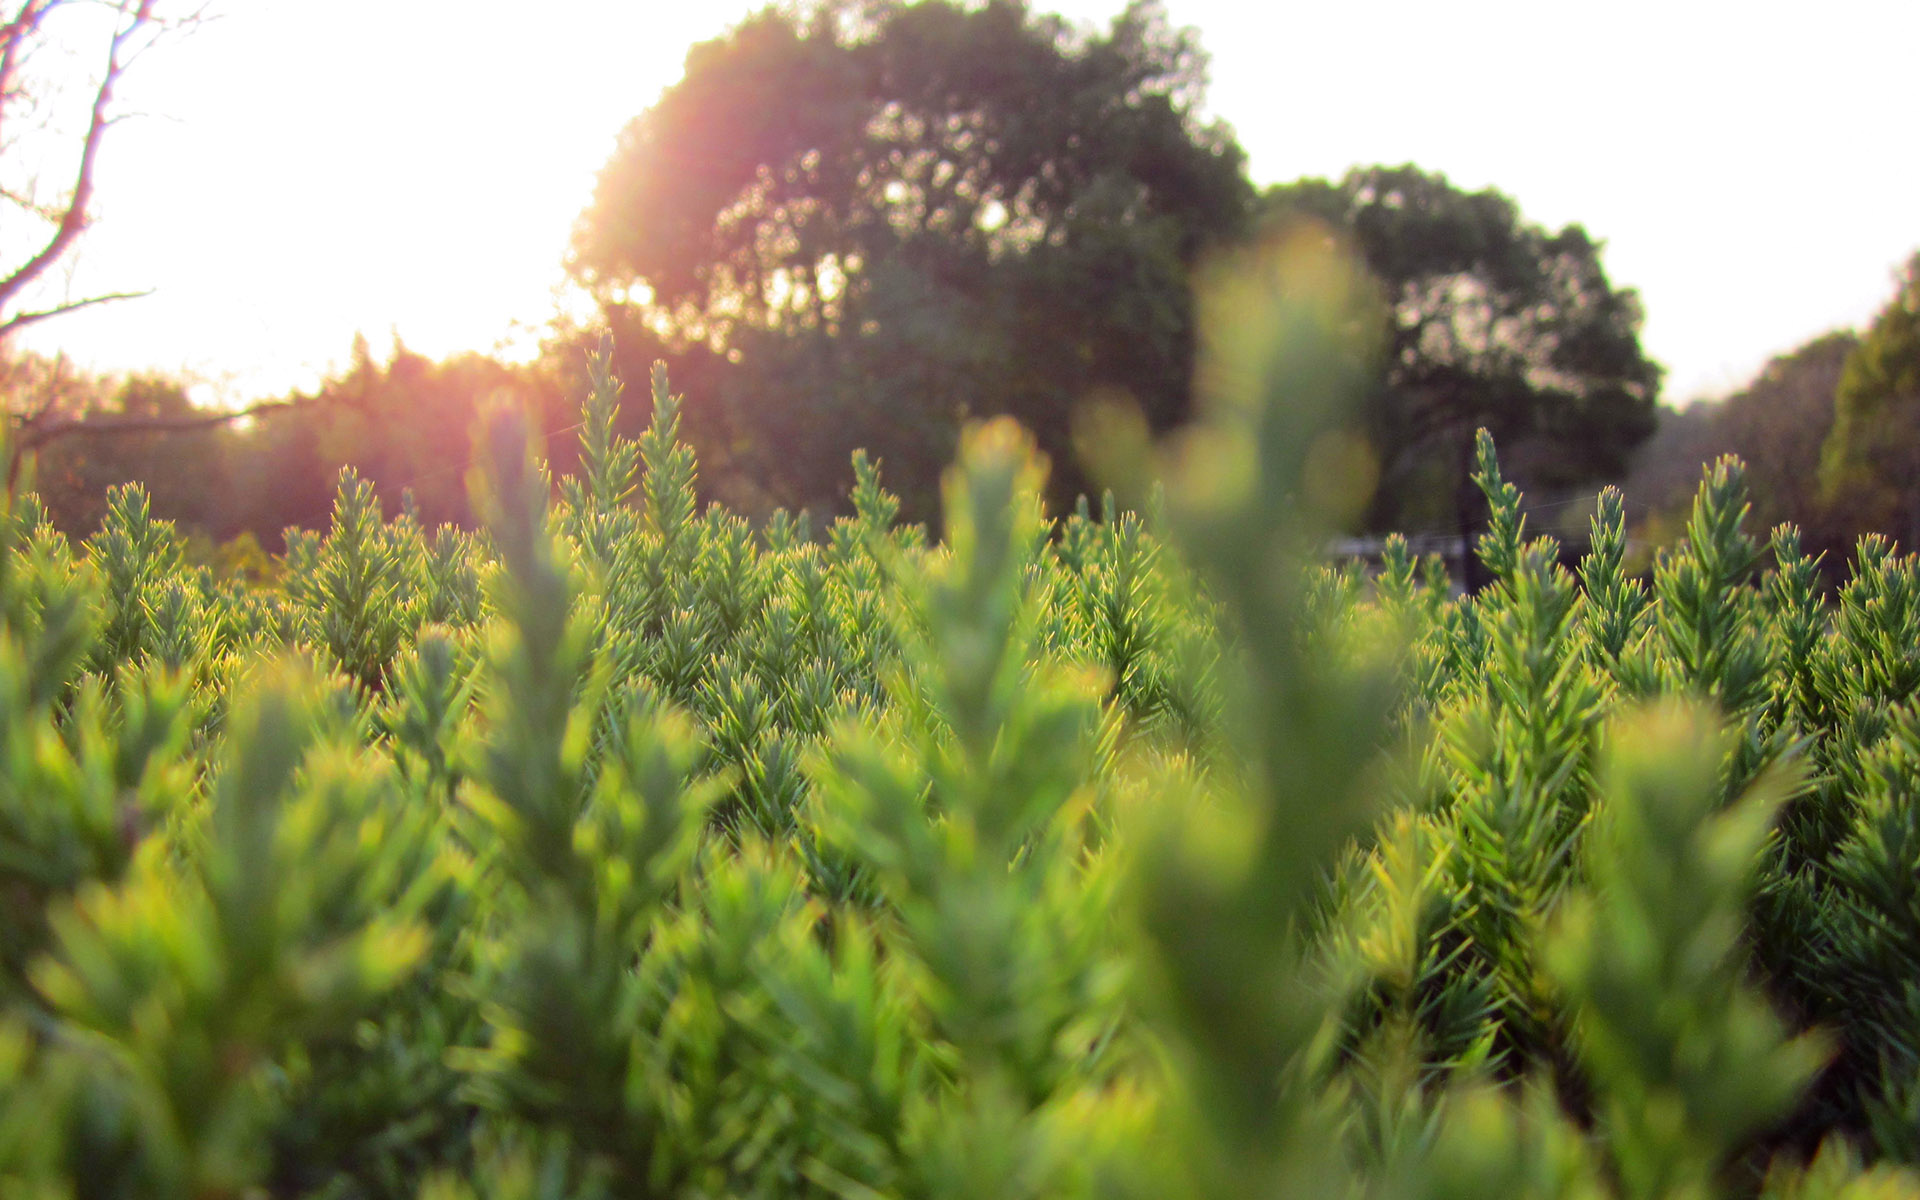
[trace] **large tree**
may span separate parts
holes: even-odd
[[[1915,252],[1898,277],[1895,293],[1861,338],[1844,365],[1835,398],[1834,422],[1823,452],[1821,483],[1830,505],[1849,514],[1856,523],[1895,535],[1909,551],[1920,546],[1920,252]]]
[[[1055,458],[1063,491],[1080,484],[1066,453],[1072,408],[1094,393],[1126,392],[1163,429],[1185,415],[1193,360],[1188,269],[1207,245],[1239,235],[1252,199],[1239,149],[1225,129],[1196,122],[1203,64],[1190,32],[1171,28],[1157,3],[1134,2],[1103,32],[1082,31],[1012,0],[926,2],[819,4],[803,15],[770,8],[688,54],[684,78],[625,130],[577,232],[572,270],[599,298],[628,356],[665,350],[706,408],[688,413],[696,434],[735,454],[786,503],[829,503],[844,486],[849,451],[867,445],[887,459],[891,478],[925,507],[963,416],[1008,411],[1032,427]]]
[[[1338,182],[1312,179],[1269,189],[1263,196],[1264,218],[1277,224],[1307,218],[1327,223],[1351,242],[1381,287],[1387,334],[1385,376],[1366,413],[1381,480],[1369,520],[1381,528],[1450,522],[1467,535],[1480,506],[1468,480],[1475,429],[1487,426],[1502,444],[1503,461],[1522,464],[1533,488],[1548,488],[1619,475],[1630,450],[1652,430],[1660,372],[1638,342],[1642,311],[1634,291],[1613,287],[1600,262],[1600,245],[1576,224],[1553,232],[1524,220],[1513,200],[1495,190],[1464,191],[1439,174],[1406,166],[1357,169]]]

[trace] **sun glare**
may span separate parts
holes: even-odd
[[[526,358],[556,306],[580,312],[579,297],[567,298],[562,264],[570,230],[620,129],[676,75],[686,45],[722,30],[727,12],[703,6],[611,5],[569,0],[544,5],[538,22],[449,19],[444,6],[348,0],[326,8],[242,4],[152,55],[128,84],[129,105],[143,115],[114,132],[100,160],[98,218],[70,272],[48,283],[52,300],[102,290],[156,289],[153,296],[81,312],[40,328],[26,344],[107,369],[143,363],[188,374],[230,401],[316,383],[346,362],[355,333],[438,357],[472,348]]]
[[[619,130],[679,75],[685,50],[747,13],[749,4],[630,4],[553,0],[527,21],[414,0],[344,0],[326,7],[232,3],[197,32],[157,49],[126,82],[128,107],[144,115],[115,130],[101,159],[96,220],[67,271],[47,281],[42,300],[152,288],[152,297],[90,309],[30,331],[25,344],[102,368],[156,367],[208,382],[230,400],[311,384],[344,362],[355,333],[437,356],[468,349],[524,356],[557,306],[589,311],[563,288],[567,241]],[[1920,161],[1887,150],[1855,116],[1899,110],[1893,48],[1920,36],[1920,8],[1861,0],[1808,23],[1749,13],[1735,30],[1698,12],[1676,16],[1642,4],[1550,19],[1527,7],[1481,2],[1446,12],[1396,5],[1390,21],[1325,9],[1278,18],[1230,0],[1167,0],[1172,23],[1196,26],[1211,60],[1210,113],[1231,121],[1259,182],[1343,173],[1352,164],[1417,162],[1467,187],[1499,187],[1542,223],[1582,222],[1607,242],[1610,273],[1647,298],[1646,345],[1671,367],[1670,400],[1733,381],[1780,347],[1871,313],[1917,236],[1905,207],[1920,188]],[[1111,19],[1119,0],[1059,0],[1039,6],[1085,22]],[[1577,33],[1582,57],[1610,73],[1576,85],[1556,49]],[[1805,87],[1774,87],[1771,69],[1791,58]],[[1826,213],[1842,177],[1850,212]],[[1554,96],[1553,103],[1516,105],[1515,95]],[[1358,74],[1389,86],[1348,87]]]

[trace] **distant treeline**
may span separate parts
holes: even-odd
[[[1490,430],[1537,509],[1532,525],[1577,543],[1584,528],[1553,519],[1582,511],[1599,485],[1623,480],[1642,537],[1673,529],[1705,459],[1733,450],[1748,458],[1760,519],[1799,521],[1815,546],[1839,547],[1867,528],[1919,536],[1920,259],[1872,330],[1823,339],[1783,356],[1748,390],[1718,406],[1659,408],[1660,367],[1643,352],[1639,296],[1607,278],[1598,241],[1578,225],[1543,229],[1498,190],[1465,191],[1419,166],[1382,166],[1256,189],[1230,127],[1199,120],[1206,63],[1193,31],[1172,27],[1158,3],[1133,3],[1105,30],[1082,29],[1015,3],[892,2],[768,10],[688,53],[685,76],[625,129],[576,228],[566,268],[600,309],[590,328],[557,327],[538,361],[518,366],[471,354],[435,362],[396,346],[381,359],[360,341],[346,372],[243,421],[182,431],[195,415],[180,382],[150,377],[92,381],[15,354],[0,381],[14,421],[69,422],[62,436],[42,436],[38,486],[64,528],[92,529],[108,483],[145,480],[159,512],[217,542],[248,534],[270,553],[285,526],[322,523],[339,468],[351,464],[394,505],[407,493],[423,521],[470,523],[463,480],[477,413],[499,396],[532,412],[557,470],[572,463],[569,396],[590,347],[610,337],[618,374],[637,382],[662,358],[686,401],[683,434],[701,455],[703,493],[747,514],[844,504],[854,449],[876,454],[908,520],[936,517],[939,477],[967,420],[1009,414],[1028,428],[1054,464],[1050,500],[1058,507],[1100,487],[1099,446],[1167,431],[1189,419],[1205,307],[1246,301],[1208,288],[1216,263],[1264,240],[1336,239],[1364,264],[1377,288],[1362,312],[1372,356],[1362,411],[1325,454],[1346,485],[1371,498],[1357,529],[1472,537],[1483,506],[1469,479],[1475,429]],[[649,417],[643,395],[624,408],[637,430]]]
[[[1826,555],[1825,574],[1834,577],[1860,537],[1877,532],[1895,538],[1902,551],[1920,550],[1920,252],[1901,271],[1893,295],[1865,330],[1835,330],[1773,358],[1749,384],[1721,400],[1661,410],[1656,430],[1639,451],[1624,487],[1639,516],[1642,535],[1649,543],[1669,540],[1683,526],[1705,462],[1724,454],[1737,454],[1747,463],[1754,527],[1764,529],[1788,521],[1801,528],[1806,546]]]
[[[434,361],[398,344],[379,358],[359,339],[347,370],[255,417],[182,431],[89,433],[84,426],[121,417],[173,418],[214,415],[191,404],[185,384],[159,376],[96,377],[35,356],[14,356],[0,382],[14,396],[42,398],[56,391],[55,411],[81,428],[50,441],[35,457],[35,484],[61,529],[77,536],[99,526],[109,485],[136,480],[147,484],[157,514],[176,521],[207,546],[239,540],[224,564],[243,568],[281,549],[284,528],[324,526],[340,469],[349,465],[374,482],[390,507],[410,503],[424,522],[473,525],[465,481],[473,430],[485,405],[505,401],[533,413],[557,470],[571,465],[577,452],[574,413],[566,398],[578,392],[587,336],[556,338],[532,364],[509,364],[475,353]],[[1920,310],[1920,256],[1915,256],[1893,298],[1866,331],[1838,330],[1774,358],[1750,384],[1722,399],[1658,410],[1656,426],[1621,479],[1637,543],[1664,544],[1683,526],[1704,465],[1729,452],[1746,460],[1755,529],[1792,521],[1836,569],[1859,535],[1888,530],[1907,548],[1920,544],[1920,429],[1913,313]],[[692,423],[702,436],[702,490],[744,511],[765,513],[783,499],[738,448],[730,458],[711,421]],[[1578,543],[1585,504],[1545,502],[1529,515],[1533,526]],[[644,388],[633,388],[622,411],[627,434],[643,427],[650,407]],[[629,352],[624,377],[644,381],[646,362]],[[895,479],[905,489],[930,487],[930,479]]]
[[[59,428],[33,456],[33,482],[59,528],[73,535],[98,527],[110,485],[137,480],[147,485],[156,512],[203,539],[219,543],[247,537],[266,553],[280,552],[286,527],[321,528],[328,520],[339,472],[347,465],[374,481],[388,505],[411,504],[425,523],[474,524],[466,493],[465,468],[472,457],[470,439],[484,405],[507,402],[533,413],[540,429],[554,431],[546,451],[557,463],[573,460],[570,409],[560,401],[562,383],[547,364],[511,365],[474,353],[436,362],[397,345],[385,361],[377,361],[360,339],[351,366],[310,393],[297,393],[249,417],[177,429],[192,418],[219,415],[193,406],[182,382],[152,375],[112,378],[91,377],[46,359],[18,358],[9,365],[13,389],[32,396],[57,386]],[[124,417],[150,418],[153,429],[144,431]]]

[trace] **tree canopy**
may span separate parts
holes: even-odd
[[[930,0],[769,9],[689,53],[684,78],[626,128],[577,230],[571,268],[604,305],[627,361],[664,350],[691,394],[716,398],[717,408],[687,414],[692,431],[761,476],[784,503],[829,502],[843,493],[851,450],[865,445],[883,457],[911,507],[925,513],[962,416],[1008,412],[1030,426],[1060,466],[1058,491],[1081,485],[1066,451],[1072,408],[1093,393],[1125,392],[1160,429],[1186,414],[1193,356],[1188,270],[1207,246],[1241,234],[1252,199],[1240,150],[1226,129],[1196,121],[1204,64],[1191,32],[1171,27],[1158,3],[1133,2],[1105,31],[1088,32],[1009,0],[977,6]]]
[[[1836,390],[1833,426],[1823,450],[1820,481],[1830,504],[1850,510],[1865,526],[1898,533],[1907,550],[1920,544],[1920,252],[1915,253],[1900,272],[1895,292],[1847,358]]]
[[[1612,286],[1601,263],[1601,245],[1576,224],[1553,232],[1525,220],[1512,199],[1492,189],[1467,192],[1436,173],[1410,166],[1359,168],[1337,182],[1313,179],[1267,189],[1262,198],[1264,220],[1277,224],[1308,218],[1326,223],[1350,241],[1383,290],[1386,356],[1383,380],[1368,406],[1367,421],[1382,475],[1370,521],[1377,528],[1408,528],[1452,518],[1462,526],[1480,504],[1469,481],[1474,430],[1488,427],[1529,484],[1537,489],[1618,476],[1630,450],[1653,429],[1660,371],[1640,346],[1641,307],[1634,291]]]
[[[1750,526],[1761,531],[1787,521],[1800,527],[1807,550],[1825,554],[1829,571],[1839,568],[1853,539],[1873,529],[1823,502],[1820,481],[1822,447],[1834,422],[1835,397],[1844,366],[1860,342],[1855,332],[1843,330],[1826,333],[1771,359],[1752,381],[1723,400],[1661,410],[1656,431],[1636,452],[1633,469],[1623,486],[1629,501],[1651,516],[1640,528],[1657,542],[1684,526],[1705,465],[1730,452],[1745,462],[1751,503]]]

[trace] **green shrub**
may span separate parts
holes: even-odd
[[[23,492],[0,514],[0,1195],[11,1197],[326,1198],[1318,1196],[1811,1197],[1920,1195],[1920,702],[1920,562],[1870,538],[1831,601],[1791,528],[1749,536],[1738,463],[1707,471],[1687,534],[1642,581],[1626,573],[1623,500],[1603,493],[1586,556],[1569,571],[1481,440],[1489,588],[1465,597],[1395,540],[1376,575],[1318,562],[1318,547],[1354,506],[1349,400],[1366,381],[1365,294],[1324,250],[1282,243],[1208,293],[1202,422],[1171,447],[1115,452],[1164,483],[1051,521],[1032,440],[1004,422],[972,429],[945,484],[944,538],[901,526],[876,462],[854,459],[853,513],[814,537],[804,514],[749,524],[694,502],[695,459],[675,435],[682,403],[655,372],[651,428],[635,442],[615,433],[620,385],[595,361],[579,476],[554,487],[514,412],[489,419],[473,477],[482,534],[385,519],[369,485],[343,476],[331,530],[292,537],[266,588],[216,579],[124,488],[95,538],[71,547]]]

